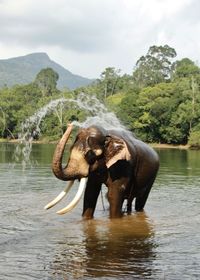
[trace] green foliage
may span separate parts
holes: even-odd
[[[16,86],[10,89],[6,88],[1,90],[0,95],[1,104],[0,123],[4,124],[0,128],[0,133],[2,137],[10,137],[12,138],[16,136],[19,129],[20,124],[29,116],[33,114],[39,107],[37,101],[42,95],[38,88],[35,84],[31,84],[23,86]]]
[[[56,89],[58,78],[59,80],[59,76],[53,69],[49,68],[45,68],[47,69],[42,69],[37,75],[34,83],[39,87],[42,93],[43,97],[46,96],[52,96],[55,91],[57,91],[57,87]]]
[[[110,67],[105,69],[102,73],[100,77],[100,79],[98,79],[92,84],[84,88],[79,89],[75,90],[75,94],[80,91],[87,92],[87,94],[96,95],[99,100],[103,102],[106,102],[107,98],[109,99],[111,97],[117,95],[115,94],[123,93],[121,94],[132,92],[132,91],[138,89],[137,85],[134,84],[132,76],[125,74],[121,76],[118,74],[120,74],[120,70],[118,69],[117,71],[114,67]]]
[[[147,86],[151,86],[165,81],[170,79],[172,68],[172,64],[171,60],[176,56],[176,51],[172,48],[167,45],[163,45],[165,46],[151,46],[148,51],[146,55],[147,56],[141,56],[139,60],[136,63],[136,67],[133,76],[135,83],[141,88]]]
[[[115,94],[117,92],[118,88],[118,84],[120,77],[119,75],[120,71],[119,69],[115,69],[114,67],[107,67],[101,74],[99,79],[96,81],[95,86],[97,90],[97,96],[101,99],[103,100],[104,99],[111,95]]]
[[[200,70],[198,66],[191,60],[188,58],[184,58],[181,60],[179,60],[174,63],[172,67],[173,69],[173,78],[176,79],[189,77],[198,75],[200,74]]]
[[[118,113],[119,117],[123,120],[126,125],[140,137],[144,140],[150,142],[173,143],[186,143],[191,129],[199,122],[200,114],[198,109],[200,105],[200,94],[198,90],[194,105],[193,100],[193,91],[191,87],[191,82],[187,79],[174,83],[161,83],[153,87],[143,88],[138,94],[134,93],[130,95],[126,95],[122,100],[120,105],[120,109]]]
[[[106,104],[108,108],[112,111],[118,112],[117,111],[117,109],[120,104],[122,100],[125,96],[125,93],[121,92],[118,93],[112,96],[109,96],[106,100]]]
[[[189,142],[188,142],[191,148],[194,149],[200,149],[200,130],[198,131],[192,131],[189,137]]]

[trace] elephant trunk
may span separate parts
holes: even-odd
[[[66,131],[63,135],[56,147],[53,158],[52,163],[52,170],[55,175],[57,178],[62,180],[65,181],[73,180],[74,179],[72,175],[68,174],[65,169],[62,168],[62,160],[65,147],[66,144],[69,138],[73,127],[72,124],[69,124]]]

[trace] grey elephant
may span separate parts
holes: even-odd
[[[65,147],[71,133],[73,125],[69,124],[66,131],[57,145],[53,158],[52,165],[53,172],[57,178],[65,181],[69,181],[67,188],[58,195],[55,199],[45,206],[45,209],[52,207],[64,197],[73,184],[74,180],[79,180],[80,182],[77,194],[68,206],[57,212],[59,214],[63,214],[69,211],[76,206],[82,195],[85,189],[83,211],[82,216],[86,219],[92,218],[95,210],[97,199],[101,189],[101,185],[104,184],[108,187],[108,199],[110,207],[109,211],[111,219],[123,216],[122,209],[124,200],[127,200],[127,207],[126,211],[129,215],[132,211],[132,203],[135,197],[135,211],[142,211],[144,207],[150,191],[156,177],[159,166],[159,159],[157,154],[153,149],[143,142],[135,138],[130,132],[123,130],[106,130],[101,127],[95,126],[80,129],[70,150],[70,155],[66,167],[62,168],[62,159]]]

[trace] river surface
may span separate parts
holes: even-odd
[[[15,163],[13,152],[16,146],[12,144],[0,144],[0,279],[4,280],[55,279],[147,279],[200,279],[200,152],[169,149],[157,150],[159,154],[161,163],[159,174],[147,202],[144,213],[134,213],[130,216],[125,216],[121,219],[109,220],[108,215],[108,206],[105,196],[106,190],[103,186],[103,196],[104,208],[100,195],[94,219],[90,221],[82,221],[81,217],[82,207],[82,202],[71,212],[62,216],[57,215],[56,212],[67,204],[77,189],[76,184],[68,197],[58,205],[47,211],[42,208],[65,187],[66,183],[55,178],[51,171],[51,160],[55,145],[34,145],[32,153],[32,164],[23,169],[21,163]]]

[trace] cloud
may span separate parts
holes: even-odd
[[[200,56],[200,49],[195,48],[199,45],[200,20],[198,14],[200,3],[198,0],[142,0],[138,1],[128,0],[58,0],[45,0],[41,1],[37,0],[0,0],[0,52],[3,57],[22,55],[30,52],[43,51],[47,52],[51,58],[61,64],[72,72],[90,77],[97,77],[108,66],[113,66],[121,69],[125,72],[131,72],[135,63],[140,56],[146,53],[150,46],[156,44],[168,44],[176,49],[178,54],[190,57],[196,61]]]
[[[64,0],[54,1],[47,0],[39,1],[31,1],[29,0],[20,2],[16,1],[20,5],[16,5],[15,1],[8,0],[5,4],[5,10],[1,9],[0,15],[1,29],[1,38],[9,43],[12,42],[21,43],[28,46],[37,45],[45,45],[54,46],[59,45],[60,47],[79,52],[88,52],[102,50],[109,48],[114,39],[112,34],[114,30],[113,21],[114,20],[112,6],[106,5],[106,1],[101,1],[101,5],[99,1],[62,1]]]

